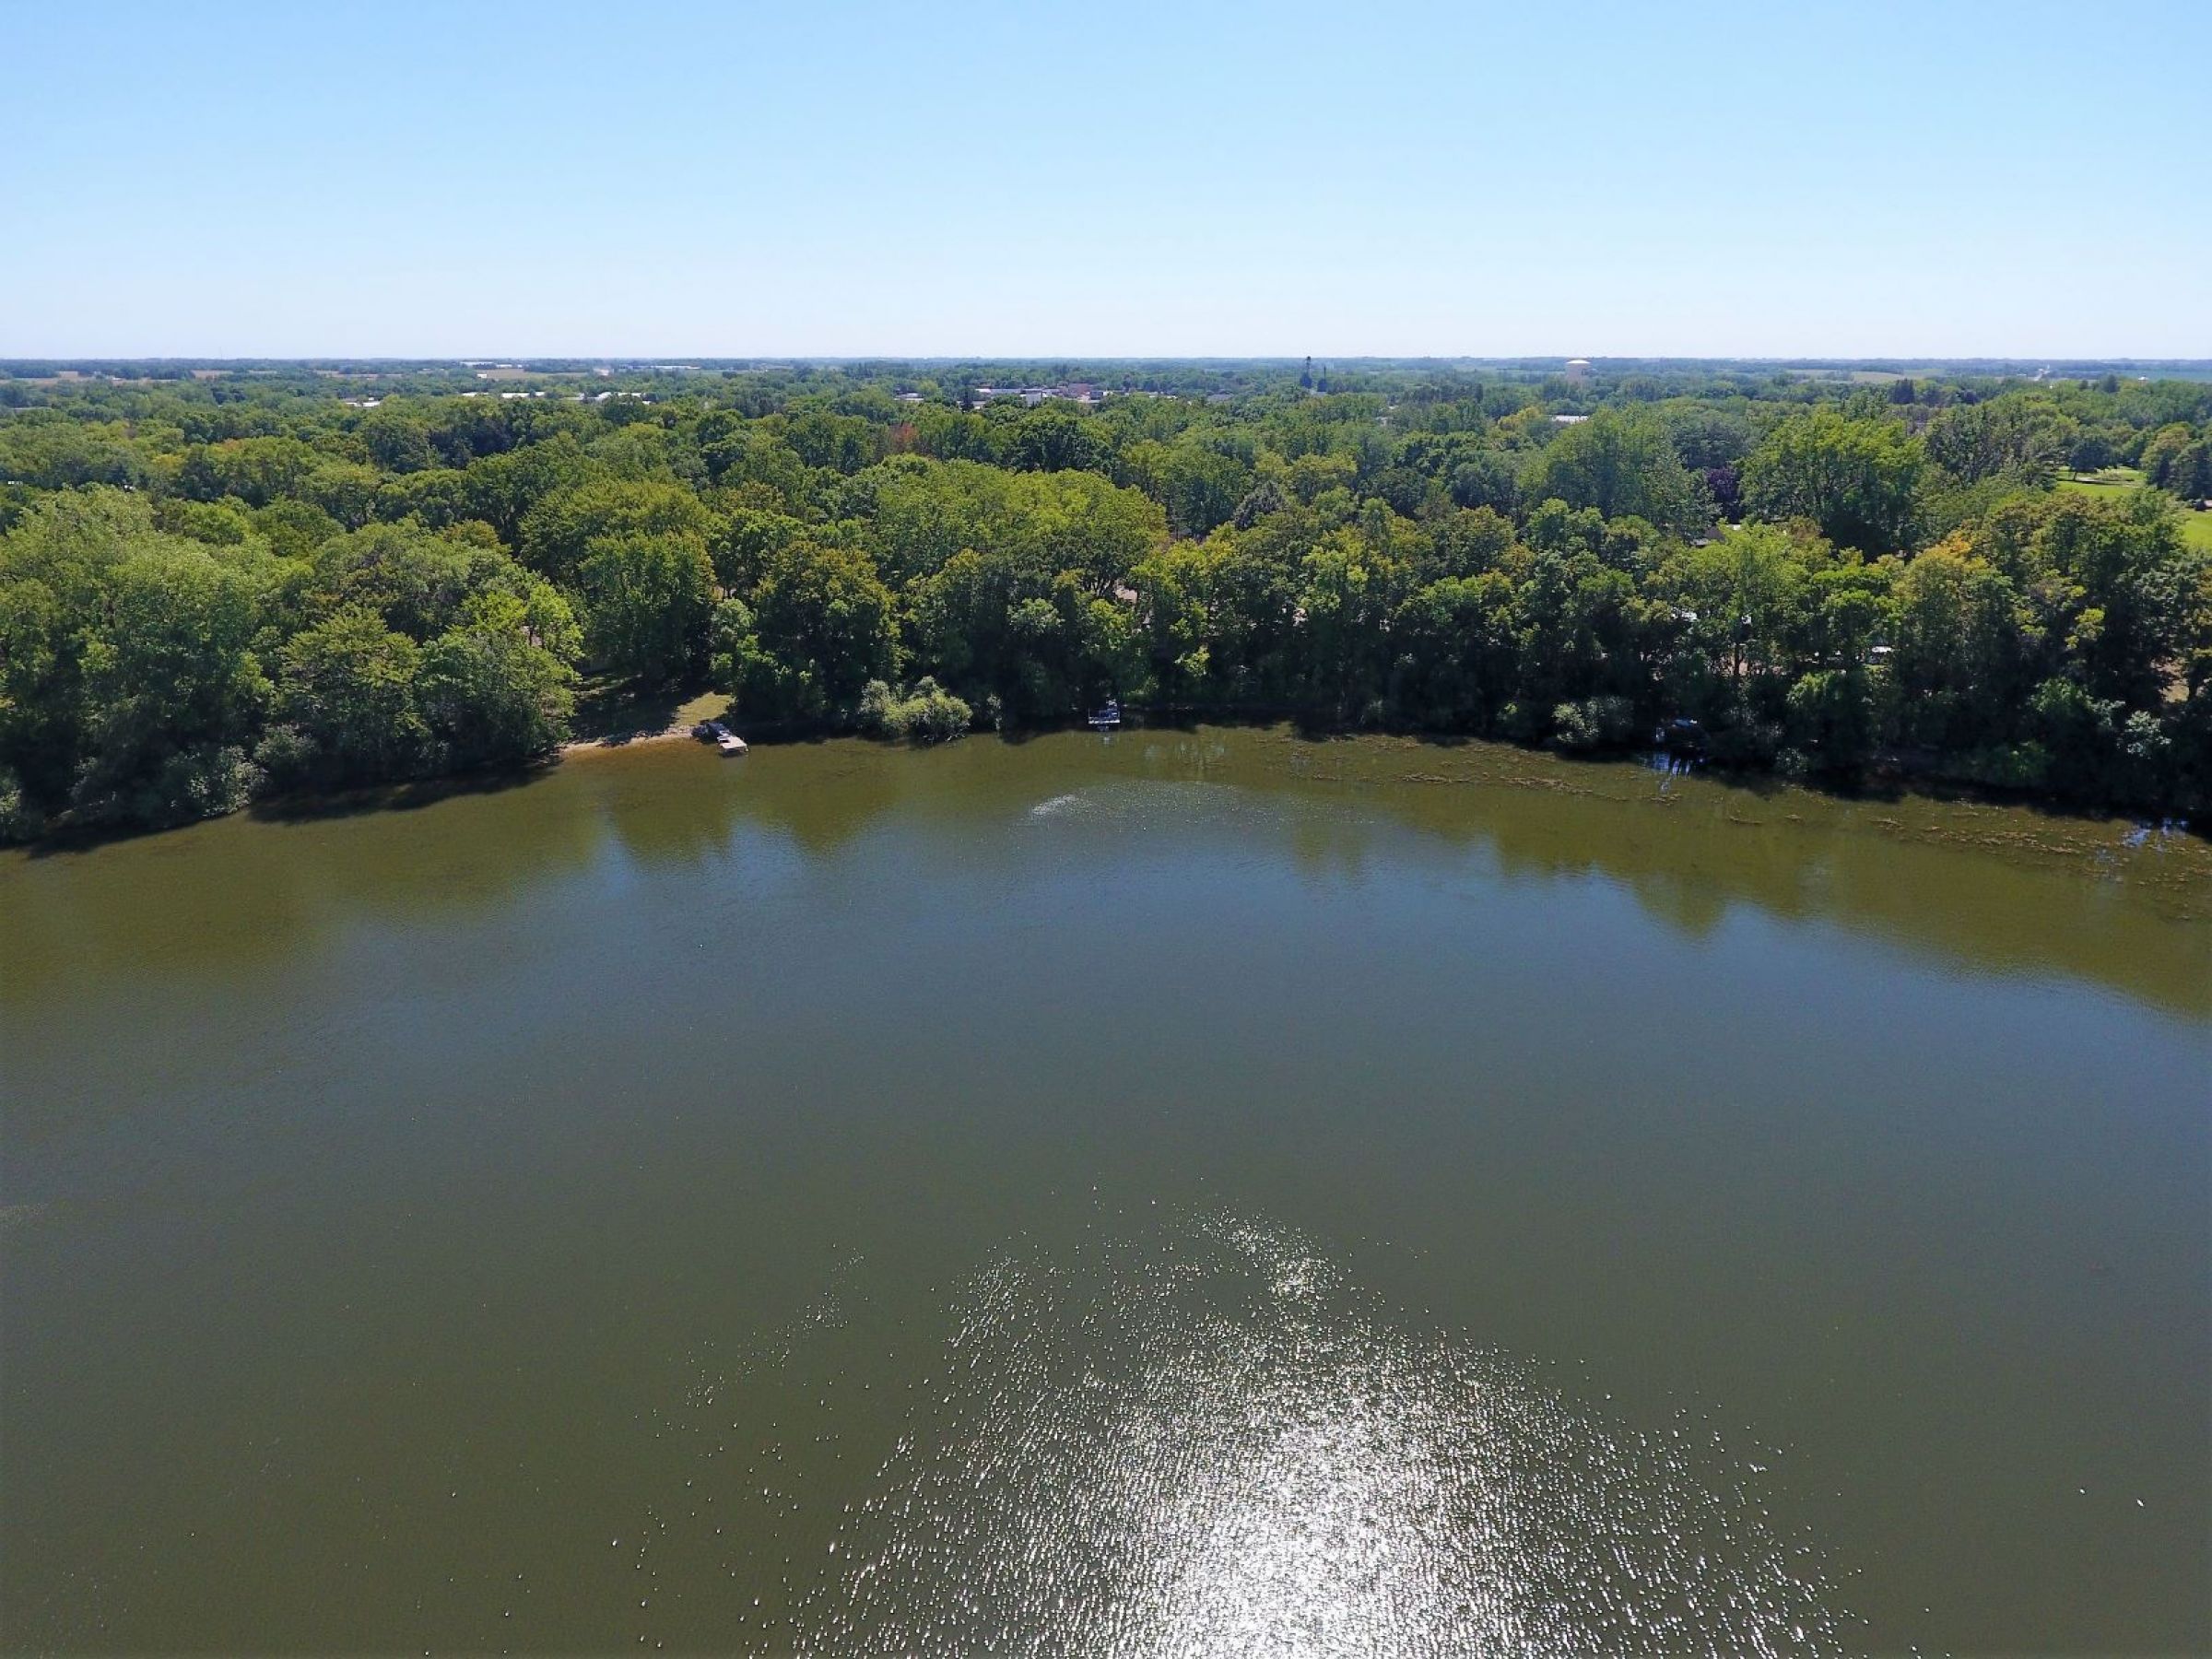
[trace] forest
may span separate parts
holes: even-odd
[[[1947,368],[1853,372],[1692,364],[1283,362],[1218,363],[0,365],[0,839],[182,823],[271,798],[533,763],[571,738],[580,697],[720,690],[749,736],[855,730],[915,739],[1062,724],[1104,695],[1153,712],[1488,736],[1585,753],[1641,747],[1675,721],[1710,765],[1848,783],[1897,777],[2145,813],[2206,813],[2212,797],[2212,382],[2110,372],[2052,376]]]

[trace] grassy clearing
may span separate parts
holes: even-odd
[[[2060,479],[2060,488],[2096,492],[2108,489],[2140,487],[2144,477],[2138,468],[2116,466],[2093,473],[2072,475]]]
[[[2104,498],[2127,490],[2143,488],[2140,469],[2115,466],[2099,473],[2060,478],[2058,488]],[[2191,547],[2212,552],[2212,512],[2185,509],[2181,512],[2183,541]]]
[[[1803,381],[1839,384],[1888,386],[1899,381],[1913,378],[1909,374],[1900,371],[1860,370],[1794,369],[1785,371],[1793,378]]]
[[[615,747],[661,735],[685,733],[699,720],[721,718],[728,712],[729,698],[715,692],[690,692],[681,689],[641,689],[629,682],[596,677],[580,685],[572,727],[572,746]]]

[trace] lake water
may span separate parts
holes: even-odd
[[[582,755],[531,783],[285,822],[241,818],[84,852],[0,858],[0,1640],[30,1649],[1147,1653],[2201,1650],[2212,1640],[2212,849],[2189,836],[1987,806],[1840,801],[1489,748],[1201,728],[902,750],[846,742],[766,748],[730,763],[685,743]]]

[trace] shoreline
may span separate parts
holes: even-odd
[[[579,753],[599,750],[611,751],[645,745],[689,739],[689,725],[673,725],[665,728],[642,728],[628,732],[613,733],[595,737],[571,740],[561,745],[556,752],[563,759]]]
[[[1915,800],[2021,807],[2051,817],[2117,821],[2212,839],[2212,817],[2172,806],[2083,799],[2033,788],[2011,787],[1948,771],[1926,751],[1890,749],[1878,752],[1857,773],[1788,772],[1773,765],[1739,764],[1686,756],[1680,771],[1756,793],[1779,784],[1841,801],[1900,805]],[[1280,725],[1303,740],[1319,744],[1365,736],[1393,737],[1448,748],[1477,743],[1583,762],[1649,764],[1666,751],[1645,745],[1604,746],[1579,750],[1521,743],[1506,736],[1393,725],[1360,725],[1322,721],[1295,706],[1257,704],[1218,708],[1127,705],[1125,733],[1188,731],[1205,725],[1253,728]],[[687,701],[670,724],[570,740],[547,755],[555,761],[593,750],[613,751],[688,737],[699,719],[731,719],[725,700],[708,694]],[[742,734],[751,745],[768,747],[841,735],[900,745],[900,739],[872,736],[847,725],[770,721]],[[961,734],[962,737],[1023,738],[1083,728],[1074,720]]]
[[[614,729],[571,738],[550,753],[564,759],[575,754],[594,749],[613,750],[688,737],[692,727],[701,720],[727,718],[730,700],[723,694],[708,691],[691,695],[673,703],[644,698],[611,699],[599,706],[602,717],[627,708],[631,713],[662,714],[659,724],[617,724]]]
[[[323,792],[310,791],[257,799],[229,812],[162,826],[52,825],[37,836],[0,842],[0,851],[41,855],[164,833],[241,813],[267,819],[305,819],[343,815],[512,785],[590,753],[613,754],[692,740],[690,728],[700,719],[727,717],[726,699],[711,693],[686,700],[665,724],[638,725],[570,740],[516,766],[444,773]],[[1789,788],[1840,805],[1909,809],[1917,803],[2020,809],[2056,820],[2124,825],[2141,834],[2172,835],[2212,844],[2212,817],[2007,789],[1951,776],[1892,751],[1858,778],[1786,775],[1775,770],[1699,763],[1679,771],[1755,797]],[[1626,747],[1574,753],[1494,737],[1379,727],[1363,728],[1310,723],[1277,712],[1170,710],[1139,712],[1121,735],[1188,733],[1208,725],[1248,730],[1273,728],[1318,747],[1373,737],[1447,752],[1472,747],[1547,758],[1574,766],[1650,768],[1654,751]],[[747,743],[768,748],[838,736],[896,747],[927,747],[816,724],[769,722],[753,729]],[[965,735],[1014,742],[1080,727],[1070,724]]]

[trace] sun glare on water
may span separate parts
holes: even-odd
[[[1453,1338],[1407,1335],[1300,1238],[1230,1218],[1087,1246],[1078,1261],[1007,1255],[968,1286],[944,1379],[834,1548],[842,1573],[819,1588],[800,1618],[811,1653],[1244,1654],[1836,1651],[1843,1620],[1810,1546],[1767,1524],[1751,1466],[1692,1452],[1688,1433],[1635,1434],[1580,1416],[1520,1362]]]

